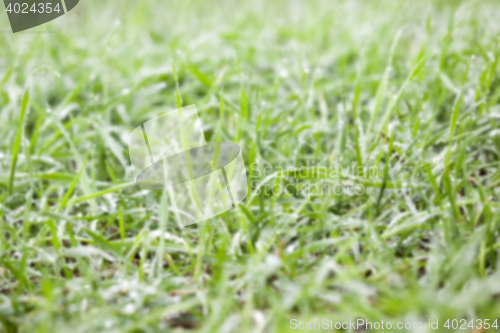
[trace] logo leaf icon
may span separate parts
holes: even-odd
[[[13,33],[15,33],[29,29],[44,24],[57,18],[63,15],[72,9],[78,4],[79,0],[4,0],[7,13]]]

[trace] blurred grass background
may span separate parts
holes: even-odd
[[[500,314],[498,171],[499,155],[500,82],[498,78],[500,5],[497,1],[208,1],[110,1],[82,0],[78,7],[58,20],[24,33],[11,34],[5,11],[0,12],[0,317],[3,332],[145,332],[194,330],[204,332],[286,332],[293,317],[301,321],[365,319],[376,321],[419,321],[455,319],[498,318]],[[297,181],[292,175],[276,173],[265,178],[264,166],[307,166],[310,174],[299,182],[304,185],[318,180],[313,166],[374,166],[380,171],[375,179],[343,178],[334,181],[365,184],[367,191],[361,196],[283,194],[272,196],[254,192],[238,208],[205,222],[179,229],[162,191],[144,191],[134,186],[126,144],[129,131],[152,117],[177,108],[178,104],[197,106],[208,141],[231,141],[243,146],[247,167],[258,164],[261,172],[249,171],[252,182],[284,185]]]

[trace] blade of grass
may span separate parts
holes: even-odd
[[[12,195],[13,191],[14,184],[14,180],[18,155],[20,151],[23,132],[24,123],[24,119],[29,106],[29,102],[30,98],[29,90],[27,87],[23,96],[19,117],[19,122],[17,127],[17,131],[12,151],[12,155],[11,162],[9,180],[9,195]]]

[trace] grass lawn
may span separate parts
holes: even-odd
[[[293,0],[251,1],[115,1],[81,0],[79,6],[62,18],[24,33],[12,34],[3,8],[0,14],[0,320],[1,332],[209,332],[289,332],[292,318],[298,322],[368,320],[375,322],[422,322],[424,327],[407,331],[428,332],[428,323],[439,320],[439,330],[454,331],[443,327],[448,319],[466,319],[465,332],[485,332],[469,325],[470,320],[500,318],[500,167],[500,80],[498,76],[500,53],[500,3],[496,0],[464,1],[297,1]],[[166,191],[140,189],[134,184],[127,143],[128,134],[137,126],[162,113],[195,103],[208,141],[232,141],[242,146],[249,179],[250,194],[239,207],[207,221],[180,229]],[[336,192],[316,191],[324,185]]]

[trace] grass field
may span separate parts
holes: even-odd
[[[290,320],[342,322],[361,318],[373,321],[422,322],[425,328],[408,330],[426,333],[429,319],[438,322],[441,330],[447,319],[496,319],[500,317],[500,213],[499,209],[500,157],[499,1],[495,0],[467,1],[191,1],[110,1],[82,0],[75,10],[53,22],[25,33],[12,34],[3,8],[0,17],[0,319],[3,332],[156,332],[193,330],[203,332],[289,332]],[[141,123],[167,111],[196,103],[208,141],[232,141],[243,147],[251,192],[243,204],[219,217],[179,229],[166,194],[162,191],[144,190],[134,186],[127,146],[127,135]],[[329,194],[299,190],[322,181],[364,189],[363,194]],[[322,172],[337,167],[346,170],[361,167],[377,171],[370,175]],[[274,193],[263,190],[291,184],[289,192]],[[303,174],[280,172],[279,168],[301,168]],[[485,331],[468,327],[460,332]]]

